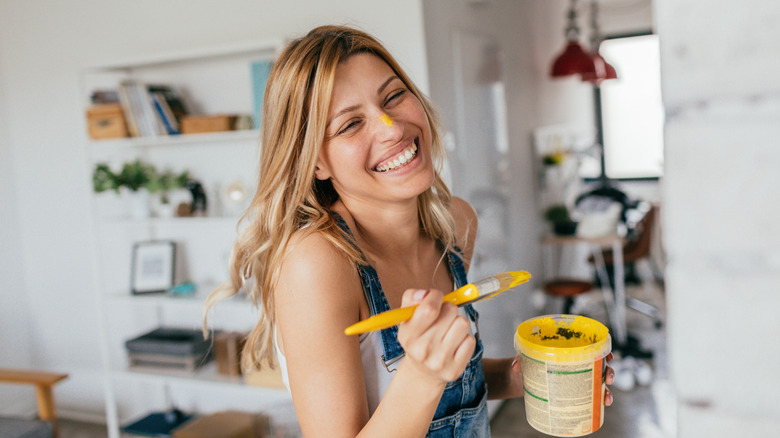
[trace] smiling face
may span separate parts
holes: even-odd
[[[372,54],[357,54],[340,63],[336,70],[326,126],[326,137],[318,160],[315,174],[318,179],[330,179],[343,202],[411,201],[431,186],[435,177],[431,155],[431,128],[421,103],[385,61]]]

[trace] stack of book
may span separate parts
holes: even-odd
[[[167,369],[183,371],[194,371],[198,368],[212,359],[211,340],[203,338],[201,330],[180,328],[160,327],[135,338],[126,341],[125,346],[127,350],[131,368],[139,369],[144,368]]]
[[[167,85],[150,85],[131,80],[126,80],[119,85],[119,100],[126,118],[127,126],[132,137],[153,137],[167,135],[176,135],[181,132],[180,125],[181,117],[187,114],[187,109],[173,88]]]

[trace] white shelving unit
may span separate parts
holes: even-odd
[[[266,413],[289,429],[295,427],[291,400],[286,390],[246,385],[242,379],[219,374],[213,361],[192,372],[170,370],[129,368],[123,342],[159,326],[200,328],[205,297],[215,287],[228,279],[228,257],[236,236],[239,215],[247,205],[233,205],[226,201],[223,193],[226,186],[238,182],[248,189],[248,199],[255,186],[260,147],[258,130],[151,137],[139,137],[89,141],[87,148],[90,173],[98,163],[106,163],[117,171],[124,162],[139,158],[159,168],[180,172],[186,170],[205,187],[208,201],[208,211],[206,217],[153,217],[138,219],[130,217],[126,196],[110,192],[93,195],[96,299],[101,312],[102,354],[105,370],[106,413],[110,438],[121,437],[120,426],[153,411],[162,411],[175,407],[191,412],[206,413],[228,409],[248,410]],[[121,80],[131,78],[141,82],[172,85],[180,94],[193,114],[250,114],[254,112],[250,65],[252,61],[273,58],[284,41],[276,39],[120,60],[85,69],[80,77],[86,110],[90,93],[97,89],[115,88]],[[131,295],[130,288],[132,248],[137,241],[175,240],[177,248],[177,279],[195,282],[197,293],[182,297],[162,294]],[[235,297],[217,305],[209,319],[215,329],[246,332],[258,321],[257,311],[243,297]]]

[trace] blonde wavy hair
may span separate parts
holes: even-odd
[[[204,336],[208,333],[207,316],[209,309],[219,301],[245,291],[261,312],[260,320],[250,333],[242,350],[242,367],[247,370],[268,366],[275,368],[273,337],[275,320],[274,303],[274,290],[291,236],[305,227],[305,233],[321,233],[353,263],[366,263],[355,242],[340,230],[329,212],[329,208],[339,197],[329,180],[321,181],[314,177],[316,163],[325,138],[326,122],[336,68],[343,61],[356,54],[370,53],[385,61],[421,103],[432,129],[432,153],[436,166],[433,186],[417,197],[421,228],[426,235],[440,243],[443,250],[452,250],[454,246],[454,225],[449,209],[452,195],[440,176],[444,153],[439,132],[438,118],[431,103],[415,86],[396,61],[377,39],[362,31],[345,26],[322,26],[312,30],[305,36],[290,42],[275,61],[267,83],[262,114],[262,149],[257,190],[251,204],[239,223],[240,233],[232,252],[230,263],[230,281],[214,291],[207,298],[203,314]]]

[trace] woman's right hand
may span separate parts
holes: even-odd
[[[404,360],[412,363],[416,369],[441,383],[445,383],[457,379],[462,374],[472,355],[477,342],[470,332],[470,324],[464,316],[459,314],[457,306],[448,302],[443,302],[443,292],[434,289],[426,290],[407,289],[402,298],[402,307],[417,305],[413,317],[399,326],[398,339],[405,352]]]

